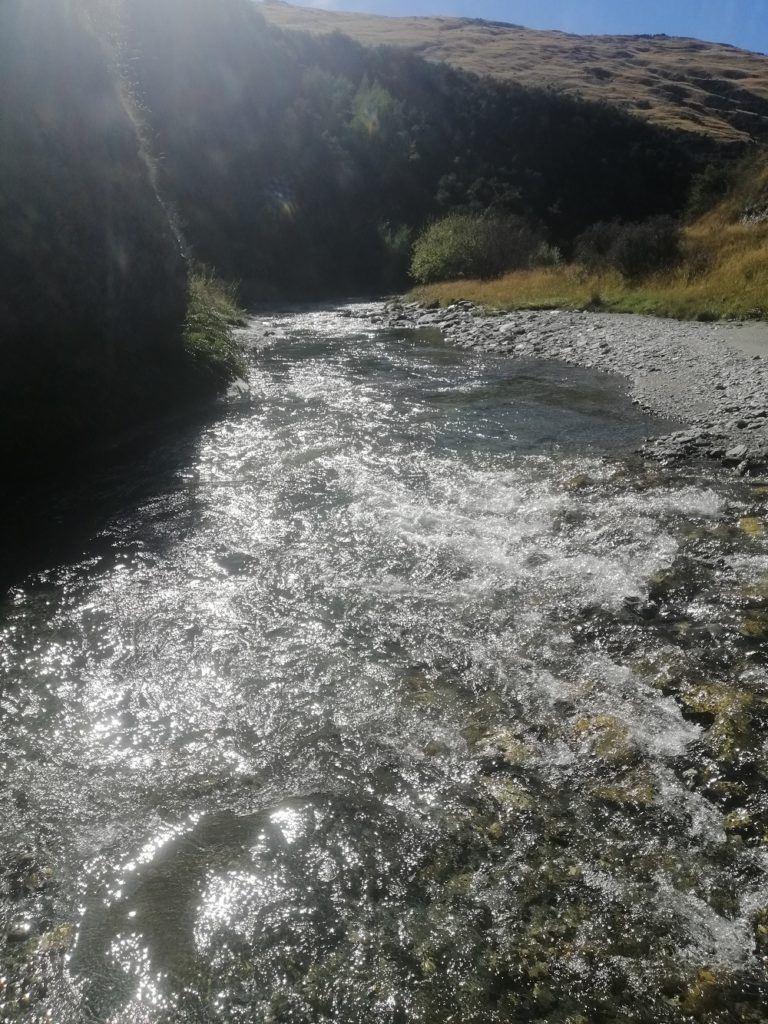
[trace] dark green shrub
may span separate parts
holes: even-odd
[[[722,165],[710,164],[702,171],[694,176],[691,187],[686,210],[687,217],[692,220],[702,215],[712,208],[726,196],[732,187],[733,183],[733,169]]]
[[[447,216],[431,224],[418,238],[413,248],[411,275],[418,282],[424,284],[440,281],[468,278],[492,278],[514,269],[530,266],[534,255],[541,244],[541,237],[524,219],[515,217],[496,217],[456,213]]]
[[[659,271],[667,270],[677,265],[681,259],[681,230],[679,224],[671,217],[661,216],[636,224],[631,224],[623,226],[609,253],[609,264],[629,280],[637,280]]]
[[[591,226],[577,238],[574,249],[574,260],[593,272],[616,270],[629,280],[636,280],[677,265],[681,259],[681,227],[672,217],[662,216],[633,224],[621,224],[617,222],[602,222]]]
[[[379,258],[381,287],[386,291],[397,291],[407,286],[413,238],[413,233],[410,227],[402,224],[396,225],[385,222],[380,224],[378,232],[380,253]]]
[[[574,249],[574,260],[591,271],[601,271],[608,268],[610,261],[610,254],[622,230],[622,224],[615,222],[599,222],[590,226],[576,238]]]

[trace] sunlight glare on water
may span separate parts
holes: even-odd
[[[460,355],[431,334],[377,332],[358,306],[257,318],[244,335],[253,345],[250,400],[223,411],[172,470],[158,452],[142,497],[112,517],[81,555],[26,578],[12,590],[0,620],[7,788],[3,848],[12,866],[28,847],[48,872],[45,886],[7,886],[6,920],[27,913],[36,936],[7,953],[22,988],[10,990],[5,1014],[21,1013],[21,997],[60,1022],[260,1021],[427,1022],[758,1020],[766,989],[759,930],[768,878],[765,842],[764,648],[745,625],[745,586],[765,587],[768,559],[765,537],[747,537],[736,525],[754,498],[747,483],[717,479],[705,469],[671,473],[630,454],[656,426],[627,402],[616,384],[568,367]],[[738,1004],[743,1016],[715,1015]]]

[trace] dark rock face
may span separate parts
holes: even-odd
[[[0,360],[0,459],[15,462],[23,452],[62,448],[87,432],[109,430],[138,417],[151,406],[164,373],[180,353],[180,329],[186,308],[186,267],[180,244],[156,191],[115,62],[84,0],[5,0],[0,7],[0,199]]]

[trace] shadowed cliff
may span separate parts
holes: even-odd
[[[96,32],[97,25],[83,4],[70,0],[5,0],[0,7],[0,212],[3,228],[0,238],[0,358],[0,457],[33,472],[37,458],[71,456],[79,444],[134,420],[160,403],[164,380],[181,355],[181,331],[187,303],[187,272],[179,241],[158,197],[113,53]]]

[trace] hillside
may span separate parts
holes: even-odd
[[[686,226],[682,235],[680,264],[639,281],[629,281],[613,270],[595,271],[575,262],[548,269],[537,268],[513,272],[495,280],[446,282],[420,288],[416,293],[421,302],[447,304],[464,299],[491,307],[511,309],[537,309],[544,308],[589,309],[650,314],[687,319],[768,318],[768,154],[763,149],[730,171],[725,194]]]
[[[546,90],[477,77],[395,47],[365,47],[344,35],[316,35],[282,30],[266,22],[251,0],[133,0],[125,6],[132,75],[159,154],[159,185],[176,211],[193,254],[228,278],[241,281],[245,300],[265,301],[288,295],[300,298],[388,292],[406,285],[411,240],[429,221],[453,210],[491,211],[520,216],[540,227],[550,241],[567,249],[574,236],[594,222],[613,218],[637,220],[683,208],[697,157],[678,137],[611,107]]]
[[[730,143],[768,137],[768,57],[726,45],[672,37],[579,36],[555,31],[539,31],[501,23],[442,17],[386,17],[300,8],[278,0],[264,0],[260,9],[275,25],[318,33],[340,31],[367,45],[385,44],[405,47],[432,61],[443,61],[470,72],[535,86],[554,86],[568,93],[615,104],[658,125]]]

